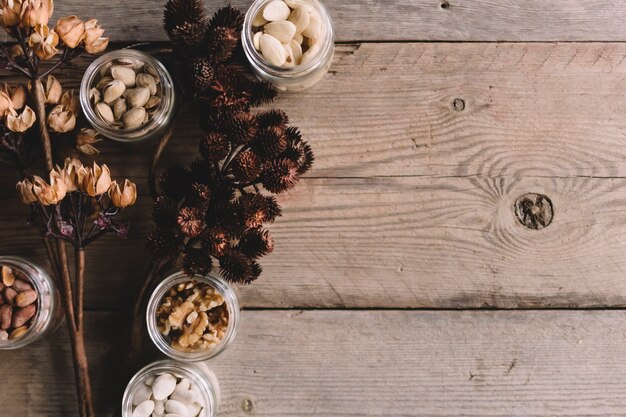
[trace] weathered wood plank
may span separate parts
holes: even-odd
[[[245,311],[239,336],[227,351],[210,364],[218,376],[222,394],[221,416],[439,416],[622,416],[626,403],[626,363],[623,359],[626,325],[623,312],[613,311],[478,312],[282,311]],[[0,395],[4,415],[15,417],[70,417],[75,415],[70,354],[65,329],[61,329],[54,337],[22,351],[1,353],[0,373],[6,376]],[[120,401],[111,375],[120,367],[118,344],[120,314],[90,313],[87,317],[87,330],[101,329],[96,333],[88,331],[88,346],[92,364],[98,415],[109,416]],[[244,403],[251,411],[243,412]]]
[[[626,243],[623,238],[626,222],[624,179],[554,178],[408,178],[334,179],[307,179],[283,200],[287,213],[270,228],[276,240],[276,251],[263,259],[264,273],[260,280],[242,291],[245,305],[249,307],[424,307],[447,308],[490,307],[594,307],[626,305],[625,259]],[[144,196],[138,205],[128,212],[132,227],[129,241],[109,237],[88,250],[87,306],[93,308],[126,308],[132,296],[136,281],[146,267],[145,237],[150,229],[150,202]],[[16,202],[2,207],[0,245],[3,253],[20,253],[39,259],[46,258],[34,230],[26,228],[21,206]],[[531,230],[521,225],[514,213],[514,204],[517,198],[528,192],[542,193],[551,199],[555,214],[551,225],[542,230]]]
[[[387,1],[365,0],[357,2],[346,0],[325,1],[333,19],[338,41],[377,40],[513,41],[622,41],[626,39],[621,23],[626,19],[626,7],[623,3],[606,0],[565,0],[557,3],[538,0],[530,0],[513,2],[501,0],[474,0],[470,2],[458,0],[399,0]],[[94,10],[93,3],[88,0],[57,1],[55,16],[60,17],[69,14],[98,17],[114,41],[161,41],[167,39],[161,25],[163,3],[148,0],[129,2],[114,0],[107,3],[107,7]],[[220,0],[206,2],[211,12],[228,2]],[[233,5],[246,10],[252,0],[233,0]]]
[[[321,84],[306,93],[281,95],[276,104],[287,111],[294,125],[299,126],[316,151],[318,161],[310,175],[317,177],[428,176],[476,176],[605,177],[626,176],[625,124],[622,109],[626,108],[626,61],[626,44],[368,44],[340,47],[332,71]],[[126,146],[110,143],[103,146],[103,157],[121,175],[144,178],[151,151],[150,145]],[[199,135],[193,115],[188,115],[167,151],[165,163],[189,160],[196,151]],[[85,61],[67,74],[77,86]],[[458,112],[453,105],[455,99],[464,99],[464,109]],[[7,192],[2,186],[0,196]]]

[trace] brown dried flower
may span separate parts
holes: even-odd
[[[184,207],[180,209],[177,220],[180,229],[182,233],[189,237],[197,237],[201,232],[203,228],[203,224],[202,213],[198,208],[190,207]]]

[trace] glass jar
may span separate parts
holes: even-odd
[[[60,295],[51,277],[42,269],[28,260],[19,257],[7,256],[0,256],[0,266],[7,266],[18,273],[18,278],[28,282],[37,293],[37,298],[34,304],[36,307],[36,312],[30,321],[30,325],[24,334],[20,337],[10,340],[0,340],[0,350],[9,350],[21,348],[31,344],[42,338],[47,334],[57,329],[62,321],[63,316],[60,304]],[[13,284],[13,288],[17,284]]]
[[[236,288],[220,278],[212,275],[190,277],[183,272],[178,272],[171,275],[161,282],[153,292],[148,302],[146,314],[146,319],[149,336],[158,349],[169,357],[181,361],[204,361],[216,356],[224,350],[234,339],[240,320],[240,308]],[[228,314],[228,323],[224,335],[216,345],[207,350],[184,351],[175,349],[170,340],[159,331],[158,310],[164,298],[172,288],[190,281],[211,286],[222,295]]]
[[[332,62],[334,51],[334,31],[331,18],[324,6],[318,0],[298,0],[298,3],[303,4],[320,17],[323,32],[319,40],[320,50],[308,63],[288,68],[275,66],[269,63],[254,46],[254,29],[253,22],[255,18],[271,0],[256,0],[250,7],[246,14],[242,34],[242,43],[244,51],[254,73],[260,79],[271,83],[280,91],[300,91],[310,88],[321,80],[328,71]]]
[[[88,67],[83,76],[80,87],[80,103],[86,118],[93,128],[105,137],[118,141],[130,143],[158,138],[163,134],[174,117],[175,91],[173,80],[163,64],[151,56],[140,51],[129,49],[123,49],[106,53],[97,59]],[[134,129],[121,129],[107,124],[97,115],[90,99],[90,91],[102,75],[101,70],[111,65],[113,60],[128,59],[137,60],[144,63],[149,74],[159,78],[158,90],[161,95],[161,100],[157,108],[146,123]]]
[[[159,375],[166,374],[171,374],[178,379],[186,378],[196,389],[205,405],[204,410],[204,414],[198,414],[207,417],[213,417],[217,415],[217,410],[220,398],[220,393],[218,381],[214,374],[205,364],[199,363],[195,364],[187,363],[182,363],[171,360],[161,360],[153,363],[141,369],[129,382],[123,395],[122,402],[122,417],[131,417],[133,413],[133,408],[145,399],[152,399],[150,386]],[[141,398],[134,401],[136,395],[142,395]]]

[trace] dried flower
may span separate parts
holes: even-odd
[[[66,189],[60,177],[51,173],[51,184],[48,183],[40,177],[36,176],[33,177],[33,193],[37,198],[37,199],[42,205],[47,206],[56,204],[64,198],[66,193]]]
[[[148,248],[155,258],[159,259],[163,259],[177,254],[179,246],[179,239],[172,230],[157,229],[148,236]]]
[[[211,254],[218,257],[222,255],[226,249],[228,249],[230,245],[230,241],[228,238],[227,232],[222,228],[218,227],[214,227],[206,231],[206,232],[203,236],[203,245],[209,252]]]
[[[185,235],[189,237],[197,237],[201,233],[203,226],[202,212],[200,209],[192,207],[184,207],[180,209],[177,219],[177,222],[179,226],[181,232]]]
[[[252,145],[253,150],[264,159],[268,159],[276,157],[287,148],[287,140],[284,130],[278,127],[271,126],[260,130]]]
[[[257,228],[253,229],[249,229],[243,233],[237,247],[243,254],[251,258],[257,258],[272,252],[274,248],[274,242],[268,230],[263,230]]]
[[[92,197],[106,193],[109,189],[111,185],[111,180],[110,171],[107,165],[104,164],[100,167],[95,161],[92,168],[88,169],[83,179],[82,187],[81,189],[88,195]]]
[[[26,104],[27,96],[27,92],[25,86],[20,84],[13,89],[10,95],[13,109],[17,110],[21,110]]]
[[[33,189],[33,185],[27,178],[17,183],[16,188],[21,199],[24,204],[30,204],[34,203],[38,201],[37,197],[34,193]]]
[[[294,187],[298,180],[297,166],[291,161],[287,159],[276,159],[267,164],[263,169],[260,177],[262,185],[270,192],[277,194],[281,194]]]
[[[127,179],[125,179],[121,187],[120,187],[116,181],[112,182],[108,191],[109,196],[114,206],[120,208],[125,208],[132,205],[136,202],[137,194],[136,185],[132,182]]]
[[[57,166],[55,171],[59,173],[65,185],[68,192],[73,192],[79,189],[82,183],[83,177],[87,172],[80,161],[74,158],[66,158],[64,162],[63,168]]]
[[[14,27],[20,23],[20,15],[22,7],[22,0],[2,0],[1,4],[0,15],[0,25],[7,28]]]
[[[63,95],[62,87],[59,81],[52,75],[48,75],[46,82],[45,90],[46,104],[58,104],[61,99],[62,93]]]
[[[5,117],[13,108],[13,104],[11,98],[7,92],[3,90],[0,90],[0,117]]]
[[[38,24],[29,39],[29,44],[36,54],[41,60],[48,60],[54,57],[58,52],[57,46],[59,41],[58,35],[45,24]]]
[[[68,191],[65,180],[61,174],[54,170],[50,170],[50,186],[54,191],[59,201],[63,199]]]
[[[109,38],[103,37],[104,31],[101,26],[96,19],[91,19],[84,22],[85,32],[84,41],[85,47],[85,51],[90,54],[96,54],[104,51],[107,47],[109,42]]]
[[[93,129],[89,128],[82,128],[79,132],[76,137],[76,149],[80,152],[86,155],[95,155],[99,154],[99,150],[93,145],[101,141],[99,133]]]
[[[34,112],[29,106],[25,106],[22,112],[18,113],[12,108],[9,109],[9,112],[6,117],[7,117],[6,122],[8,129],[14,132],[24,132],[30,128],[36,121],[36,117]]]
[[[73,49],[77,47],[83,39],[85,34],[85,24],[77,16],[73,15],[58,20],[54,30],[59,36],[62,42],[68,47]]]
[[[75,128],[76,124],[76,117],[74,111],[73,111],[63,104],[59,104],[52,108],[48,115],[47,121],[50,128],[53,132],[63,133],[71,131]]]
[[[257,132],[257,120],[253,115],[248,112],[240,112],[231,116],[226,127],[227,135],[230,140],[236,144],[240,145],[244,145],[251,141]]]
[[[158,196],[155,200],[153,206],[153,218],[157,226],[164,229],[174,227],[177,225],[178,208],[175,202],[174,202],[169,198],[165,196]]]
[[[192,79],[194,88],[203,91],[210,87],[214,80],[214,73],[212,64],[210,60],[203,57],[193,58],[192,65]]]
[[[21,21],[25,26],[34,28],[39,25],[47,25],[48,22],[53,13],[54,8],[53,4],[53,0],[23,0],[21,12]]]

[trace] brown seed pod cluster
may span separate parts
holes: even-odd
[[[0,298],[0,341],[5,340],[15,340],[20,338],[26,334],[37,311],[37,304],[38,294],[32,285],[27,275],[18,269],[12,268],[6,265],[1,265]]]
[[[189,281],[177,285],[170,289],[160,302],[156,312],[158,328],[162,335],[167,338],[173,349],[183,352],[191,352],[211,350],[218,345],[225,335],[229,322],[228,309],[222,294],[209,284]]]
[[[289,125],[288,115],[280,110],[252,111],[255,107],[273,100],[277,92],[268,84],[254,80],[244,67],[239,51],[241,33],[244,17],[240,11],[229,6],[222,8],[210,19],[206,16],[202,0],[169,0],[165,13],[165,29],[173,42],[172,58],[175,76],[200,114],[200,124],[204,131],[199,144],[199,158],[188,167],[174,166],[167,169],[159,179],[159,196],[155,199],[154,218],[157,228],[148,239],[154,258],[171,260],[182,259],[182,266],[189,275],[206,274],[218,264],[221,275],[228,281],[247,284],[258,278],[262,271],[258,259],[274,250],[274,242],[269,232],[262,227],[281,215],[281,208],[272,194],[282,194],[294,187],[302,175],[312,167],[314,156],[311,147],[304,141],[298,129]]]

